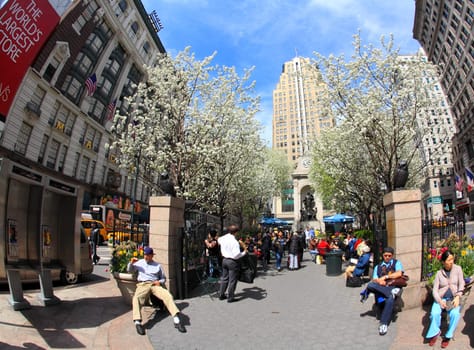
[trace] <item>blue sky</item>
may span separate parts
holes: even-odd
[[[394,34],[395,46],[400,48],[401,54],[412,54],[418,50],[419,45],[412,37],[415,4],[415,0],[285,0],[155,0],[141,0],[148,12],[155,10],[165,28],[158,33],[168,53],[174,55],[189,45],[199,59],[217,52],[214,63],[229,66],[235,66],[241,74],[244,68],[256,66],[251,79],[256,81],[256,93],[261,96],[261,111],[257,116],[264,128],[262,136],[271,146],[272,93],[280,76],[283,63],[295,57],[296,53],[300,56],[309,57],[316,51],[326,56],[330,54],[349,56],[352,52],[352,37],[360,30],[364,44],[378,44],[382,35]]]

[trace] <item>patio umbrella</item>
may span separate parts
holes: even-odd
[[[332,216],[327,216],[323,218],[323,222],[326,223],[332,223],[330,224],[339,223],[353,223],[354,221],[354,217],[348,215],[342,214],[336,214]]]
[[[288,222],[288,221],[282,219],[270,217],[264,217],[260,222],[260,224],[265,225],[282,225],[282,226],[290,224]]]

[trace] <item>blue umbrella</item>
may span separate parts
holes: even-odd
[[[265,225],[288,225],[289,223],[285,220],[280,219],[271,217],[264,217],[260,222],[260,224]]]
[[[327,216],[323,218],[323,222],[328,223],[333,223],[331,224],[338,223],[353,223],[354,221],[354,217],[348,215],[342,214],[336,214],[332,216]]]

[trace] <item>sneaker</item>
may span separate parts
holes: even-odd
[[[397,287],[395,288],[393,288],[391,292],[393,297],[395,298],[396,297],[400,296],[401,292],[401,289]]]
[[[368,299],[369,294],[367,289],[364,289],[360,294],[361,298],[360,296],[360,302],[363,303]]]
[[[385,324],[381,324],[379,327],[379,333],[380,335],[384,335],[386,334],[388,330],[388,326]]]

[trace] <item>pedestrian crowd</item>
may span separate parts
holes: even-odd
[[[235,290],[241,274],[241,259],[253,254],[261,265],[262,270],[266,272],[272,264],[273,259],[276,271],[281,271],[285,265],[289,271],[297,271],[301,266],[305,248],[310,253],[312,263],[323,264],[332,252],[338,252],[346,267],[344,276],[348,287],[360,287],[367,282],[366,287],[360,292],[361,302],[365,302],[373,294],[376,316],[379,321],[378,331],[381,336],[386,334],[394,315],[398,311],[401,297],[407,278],[404,273],[402,262],[395,258],[395,250],[391,247],[383,247],[381,262],[373,267],[372,276],[369,275],[369,266],[373,262],[372,245],[370,241],[360,237],[355,237],[349,228],[344,234],[336,233],[330,237],[309,227],[293,232],[278,228],[264,230],[254,235],[243,236],[236,225],[230,225],[225,234],[219,237],[216,230],[211,230],[203,243],[207,260],[207,276],[220,278],[217,295],[220,300],[225,300],[229,303],[236,302]],[[434,302],[430,314],[431,324],[425,336],[430,347],[434,346],[441,335],[441,314],[445,309],[449,316],[448,328],[442,339],[441,347],[446,348],[454,334],[460,317],[461,301],[465,285],[461,268],[454,263],[454,256],[450,251],[446,251],[441,258],[444,266],[437,273],[433,287]],[[142,335],[146,333],[141,318],[141,308],[152,294],[163,301],[173,319],[175,327],[181,332],[187,332],[180,320],[180,311],[175,305],[173,297],[164,286],[166,278],[160,264],[153,260],[153,249],[146,247],[145,256],[142,260],[133,259],[128,266],[128,271],[138,271],[138,284],[133,300],[133,319],[137,332]]]

